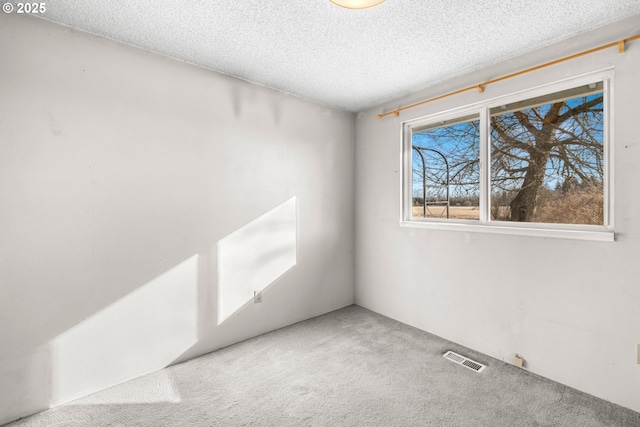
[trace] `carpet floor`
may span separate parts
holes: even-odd
[[[640,426],[640,414],[543,378],[359,307],[351,306],[240,343],[111,388],[81,399],[11,423],[10,427],[107,426],[464,426],[510,427],[527,426],[613,427]],[[441,357],[449,349],[488,366],[482,373],[474,372]]]

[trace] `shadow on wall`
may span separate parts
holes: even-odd
[[[296,198],[295,196],[217,242],[218,266],[218,318],[217,325],[221,324],[252,301],[254,297],[254,292],[262,292],[296,264],[297,219],[296,210]]]
[[[254,291],[263,291],[273,284],[297,263],[297,199],[293,197],[223,238],[217,242],[217,269],[206,270],[207,254],[194,254],[118,300],[58,335],[32,355],[26,363],[17,356],[15,366],[5,366],[16,374],[16,383],[25,383],[23,389],[16,390],[16,399],[32,398],[34,406],[43,409],[42,402],[48,400],[50,407],[77,399],[75,405],[100,405],[180,402],[180,392],[166,373],[156,372],[146,377],[136,378],[170,365],[199,341],[204,313],[198,312],[208,305],[201,303],[213,291],[202,287],[214,287],[217,273],[217,326],[250,306]],[[135,378],[132,382],[114,392],[79,398]],[[43,379],[48,377],[50,382],[49,390],[42,386]],[[43,393],[35,394],[30,391],[39,388]],[[202,277],[204,271],[213,277]]]
[[[94,314],[32,351],[0,358],[0,373],[5,380],[2,385],[2,394],[8,394],[10,400],[0,405],[0,424],[25,415],[25,408],[33,412],[52,407],[166,367],[180,354],[196,342],[198,335],[198,255],[194,255]],[[133,393],[130,397],[134,403],[150,403],[149,399],[156,401],[180,401],[177,392],[171,392],[170,383],[159,379],[153,389],[156,395]]]
[[[162,369],[197,341],[198,333],[197,326],[198,256],[194,255],[126,296],[56,337],[51,343],[52,355],[52,405],[60,404],[155,370]]]

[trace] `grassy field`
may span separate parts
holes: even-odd
[[[551,223],[604,225],[604,214],[603,191],[598,191],[583,191],[569,194],[546,201],[544,205],[538,207],[530,222]],[[451,206],[449,212],[449,219],[478,220],[480,211],[478,206]],[[492,220],[509,221],[510,206],[493,206],[490,213]],[[446,218],[446,206],[428,206],[426,218]],[[414,218],[423,218],[423,206],[413,206],[412,213]]]
[[[475,206],[451,206],[449,212],[449,219],[479,219],[479,207]],[[446,218],[446,206],[428,206],[426,217],[429,218]],[[413,218],[419,218],[423,217],[423,206],[413,206]]]

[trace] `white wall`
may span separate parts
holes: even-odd
[[[475,84],[586,49],[640,33],[639,16],[606,28],[445,83],[360,114],[356,122],[356,298],[357,304],[502,360],[505,354],[517,352],[524,357],[530,371],[640,412],[640,366],[636,362],[636,344],[640,342],[640,262],[640,231],[638,185],[640,181],[640,135],[638,117],[640,102],[640,41],[629,43],[625,54],[618,54],[615,48],[487,87],[485,93],[469,92],[378,120],[376,115],[408,104]],[[400,228],[400,122],[605,68],[615,66],[614,136],[615,154],[615,209],[616,241],[611,243],[406,228]]]
[[[5,422],[238,341],[353,303],[353,203],[354,121],[352,115],[35,18],[0,13],[0,424]],[[287,208],[284,234],[296,233],[295,245],[287,243],[287,260],[294,260],[274,283],[259,283],[265,288],[262,304],[246,304],[218,326],[217,242],[250,224],[253,235],[272,232],[270,223],[255,221],[283,206]],[[260,249],[251,259],[279,256],[277,247]]]

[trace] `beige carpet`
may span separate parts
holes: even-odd
[[[521,426],[615,427],[640,426],[640,414],[603,401],[456,345],[437,337],[355,306],[351,306],[238,344],[13,423],[10,426],[273,426],[456,426],[516,427]],[[447,350],[453,350],[488,366],[483,372],[477,373],[444,359],[441,355]]]

